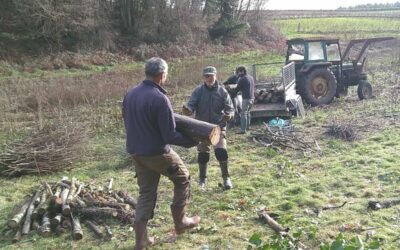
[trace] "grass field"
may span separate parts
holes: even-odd
[[[306,18],[282,20],[276,20],[274,22],[288,38],[301,37],[308,37],[323,36],[338,37],[344,40],[348,40],[358,38],[390,36],[400,37],[400,20],[393,18],[366,18],[344,17],[331,17],[329,18]]]
[[[358,236],[365,242],[379,242],[382,249],[400,249],[400,206],[374,211],[367,209],[368,200],[398,199],[400,192],[400,99],[399,95],[400,67],[398,51],[393,49],[392,53],[380,53],[369,58],[370,79],[374,89],[375,98],[365,101],[358,101],[355,89],[351,89],[348,97],[337,99],[330,106],[315,108],[307,107],[306,119],[293,119],[299,136],[308,141],[317,141],[323,151],[323,155],[307,154],[287,149],[280,153],[253,142],[250,135],[236,135],[237,129],[228,130],[228,147],[232,179],[234,187],[231,191],[223,191],[217,184],[222,181],[214,155],[210,161],[208,189],[202,191],[196,186],[197,175],[196,150],[175,147],[190,170],[192,177],[192,196],[189,214],[199,214],[202,218],[201,226],[171,242],[172,219],[168,208],[172,197],[172,184],[165,178],[161,179],[155,215],[149,226],[150,234],[155,236],[159,243],[150,249],[236,249],[257,248],[248,241],[255,234],[260,236],[261,246],[275,242],[281,246],[274,249],[290,249],[283,240],[276,239],[274,232],[257,218],[257,211],[264,206],[279,216],[277,221],[290,229],[290,234],[310,249],[319,249],[321,242],[331,242],[342,232],[347,239]],[[23,138],[36,130],[40,123],[49,124],[60,122],[79,125],[88,128],[89,139],[73,169],[45,176],[26,176],[15,178],[0,177],[0,231],[6,231],[6,222],[12,209],[43,180],[53,181],[65,176],[74,176],[85,182],[94,181],[102,185],[111,177],[115,178],[115,188],[126,188],[136,197],[138,192],[133,169],[124,149],[124,132],[120,113],[119,102],[127,89],[142,78],[142,67],[139,63],[89,71],[57,72],[49,76],[46,72],[36,75],[21,75],[17,73],[0,79],[0,108],[2,112],[0,119],[0,148],[4,149],[14,139]],[[237,64],[248,64],[282,60],[280,55],[255,52],[176,60],[171,62],[170,83],[167,87],[174,107],[177,112],[200,79],[201,68],[206,65],[215,65],[220,73],[220,80],[228,77]],[[94,235],[84,227],[84,240],[74,242],[68,232],[58,237],[42,238],[34,232],[24,237],[21,242],[14,244],[2,233],[0,237],[0,249],[132,249],[134,242],[134,233],[130,226],[122,226],[110,221],[115,237],[112,241],[104,242],[95,239]],[[356,130],[359,137],[353,142],[347,142],[325,135],[326,126],[332,124],[348,124]],[[255,121],[252,126],[253,131],[264,129],[261,121]],[[293,35],[289,30],[297,28],[295,23],[282,31],[289,37]],[[323,207],[340,205],[347,201],[346,205],[339,209],[322,210]],[[325,20],[320,20],[309,28],[314,30],[323,29],[317,25]],[[358,24],[354,29],[367,25]],[[393,25],[399,28],[397,20]]]

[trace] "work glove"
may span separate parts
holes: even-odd
[[[192,115],[194,113],[185,105],[182,106],[182,111],[183,115],[188,116]]]
[[[231,120],[232,120],[234,115],[231,113],[225,113],[222,118],[222,122],[227,122]]]

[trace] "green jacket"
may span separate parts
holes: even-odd
[[[225,88],[216,81],[212,88],[208,88],[205,83],[201,84],[195,88],[191,96],[187,105],[189,109],[195,113],[195,117],[196,119],[215,124],[224,126],[227,124],[222,124],[221,121],[224,114],[234,114],[234,108],[230,97],[228,93]]]

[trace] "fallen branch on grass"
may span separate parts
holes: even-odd
[[[343,204],[338,206],[334,206],[330,205],[325,207],[322,207],[322,210],[331,210],[340,208],[344,207],[347,203],[347,201],[343,202]]]
[[[258,215],[260,219],[261,219],[269,225],[271,229],[272,229],[279,235],[283,237],[285,237],[292,242],[293,245],[297,245],[299,247],[296,249],[308,249],[304,244],[300,242],[295,240],[289,233],[289,228],[284,228],[277,222],[271,217],[265,209],[261,209],[261,210],[257,212]]]

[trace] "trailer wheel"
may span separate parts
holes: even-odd
[[[323,105],[331,103],[336,93],[337,86],[337,82],[335,77],[331,70],[327,68],[316,68],[309,73],[305,78],[305,81],[300,85],[301,90],[300,92],[305,101],[313,106]]]
[[[358,96],[360,100],[367,99],[371,99],[372,97],[372,87],[370,83],[366,80],[363,80],[359,81],[357,92],[358,94]]]

